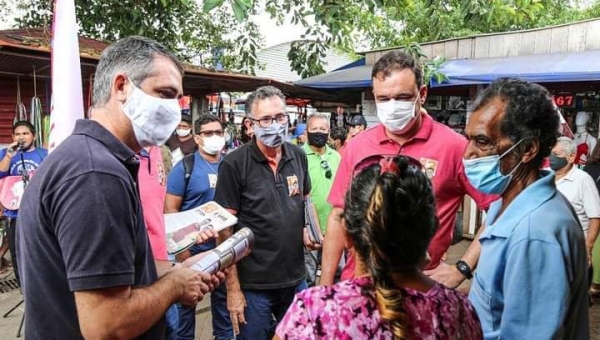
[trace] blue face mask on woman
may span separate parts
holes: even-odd
[[[522,162],[516,165],[509,174],[505,175],[501,173],[500,166],[500,160],[523,141],[522,139],[501,155],[494,155],[473,159],[463,159],[463,164],[465,169],[465,173],[470,183],[478,190],[486,194],[490,194],[501,195],[506,189],[510,183],[513,174]]]

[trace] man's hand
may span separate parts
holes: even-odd
[[[182,293],[177,302],[187,306],[195,306],[198,302],[202,300],[205,294],[211,291],[211,286],[213,283],[211,276],[208,274],[203,273],[187,268],[181,268],[172,271],[171,275],[176,275],[176,279],[182,284]]]
[[[211,276],[211,281],[207,283],[209,286],[211,292],[216,288],[223,282],[225,281],[226,277],[226,269],[224,269],[212,275]],[[186,268],[190,268],[197,262],[207,255],[211,251],[206,251],[195,255],[189,258],[180,264],[181,267]]]
[[[230,313],[230,317],[232,324],[233,330],[235,335],[239,335],[239,325],[246,323],[244,312],[246,305],[245,298],[241,290],[231,291],[228,290],[227,295],[227,307]]]
[[[465,279],[463,275],[455,266],[449,265],[442,261],[436,268],[429,270],[424,271],[424,274],[428,276],[432,279],[444,285],[449,288],[454,289],[460,285]]]
[[[219,234],[211,228],[204,228],[196,237],[196,244],[201,244],[206,242],[209,240],[218,238]],[[192,256],[190,250],[188,249],[175,255],[176,261],[182,263],[188,260]]]
[[[5,156],[9,159],[13,159],[12,158],[15,154],[15,150],[16,150],[20,142],[16,141],[12,143],[7,147],[7,151]]]
[[[205,228],[197,235],[196,240],[196,244],[200,244],[208,241],[212,239],[217,239],[219,236],[218,232],[211,228]]]
[[[308,250],[317,250],[321,249],[322,245],[322,244],[314,242],[309,237],[307,228],[304,228],[303,230],[303,234],[304,244]],[[323,235],[321,235],[321,239],[323,239]]]

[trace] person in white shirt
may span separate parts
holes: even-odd
[[[577,152],[577,146],[574,140],[567,137],[559,137],[549,157],[551,169],[555,171],[555,179],[557,188],[569,201],[573,207],[577,215],[586,237],[586,246],[589,260],[591,258],[592,249],[599,232],[600,226],[600,197],[594,181],[590,175],[582,170],[578,169],[574,164]]]

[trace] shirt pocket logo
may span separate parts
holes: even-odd
[[[293,176],[287,176],[287,181],[289,196],[293,196],[301,194],[300,193],[298,179],[296,175],[291,175]]]

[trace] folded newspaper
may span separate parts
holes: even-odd
[[[311,199],[310,197],[307,197],[305,203],[305,224],[308,231],[308,236],[312,242],[319,244],[323,243],[322,242],[322,235],[317,214]]]
[[[196,243],[196,239],[199,233],[204,229],[211,228],[216,231],[220,231],[237,223],[237,218],[214,201],[210,201],[196,208],[176,213],[164,214],[167,244],[167,252],[172,255],[177,254],[187,249]]]
[[[197,255],[185,261],[188,262],[196,262],[190,265],[190,268],[206,273],[213,274],[232,265],[251,253],[254,243],[254,236],[250,228],[244,227],[230,237],[216,248],[206,253]]]

